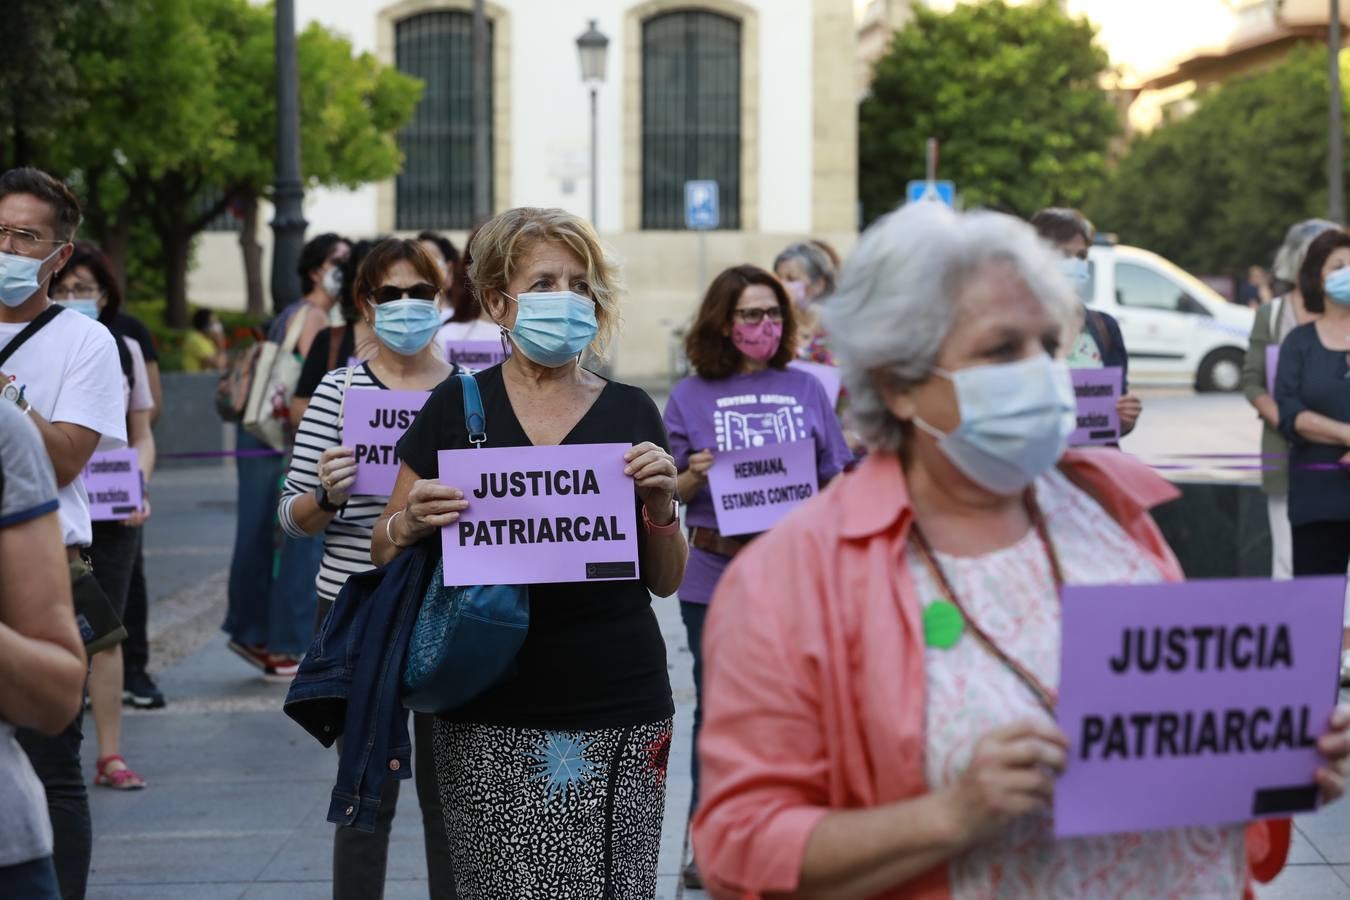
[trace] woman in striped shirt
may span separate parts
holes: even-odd
[[[441,358],[432,340],[441,324],[437,302],[443,285],[440,269],[417,241],[389,238],[375,245],[359,266],[352,292],[359,314],[373,330],[380,346],[375,356],[359,366],[338,368],[326,374],[316,389],[297,431],[294,451],[279,505],[279,517],[286,534],[297,537],[324,533],[324,555],[317,579],[318,621],[323,620],[349,576],[372,569],[370,554],[371,532],[389,498],[352,493],[358,467],[352,446],[342,446],[342,416],[348,389],[385,389],[429,391],[456,371]],[[398,795],[398,780],[388,779],[373,834],[340,827],[335,834],[334,899],[382,896],[389,836]],[[430,893],[435,900],[456,897],[447,854],[430,850],[445,847],[444,825],[431,754],[431,716],[415,715],[416,754],[415,779],[427,838]]]

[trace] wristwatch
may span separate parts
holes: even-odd
[[[31,405],[24,397],[24,393],[23,389],[12,382],[7,382],[0,390],[0,399],[15,403],[23,414],[28,414],[31,410]]]
[[[324,486],[321,484],[315,487],[314,494],[315,502],[322,511],[333,513],[339,512],[343,508],[343,504],[335,504],[330,501],[328,494]]]

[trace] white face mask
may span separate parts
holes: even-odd
[[[1092,273],[1088,261],[1077,257],[1064,257],[1060,263],[1061,271],[1074,289],[1080,301],[1086,304],[1090,303],[1092,298]]]
[[[343,273],[338,267],[334,266],[327,271],[323,277],[321,285],[324,291],[331,297],[335,299],[339,297],[343,284]]]
[[[1058,463],[1076,426],[1076,402],[1068,365],[1040,354],[1018,362],[965,368],[951,373],[937,369],[936,374],[951,381],[955,387],[961,421],[952,433],[944,433],[915,416],[915,426],[936,438],[940,450],[956,468],[977,484],[996,495],[1016,495]]]

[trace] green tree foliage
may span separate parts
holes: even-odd
[[[925,176],[925,139],[936,136],[941,142],[941,177],[955,181],[966,205],[996,208],[1027,215],[1050,203],[1079,205],[1105,176],[1109,143],[1120,127],[1117,115],[1099,80],[1108,67],[1108,55],[1094,43],[1094,29],[1086,20],[1067,17],[1053,0],[1013,7],[1001,0],[983,0],[943,14],[916,7],[914,20],[896,34],[889,51],[877,64],[870,94],[861,104],[859,128],[860,196],[868,222],[903,201],[905,182]]]
[[[104,14],[79,18],[62,47],[74,62],[77,92],[84,100],[80,112],[63,122],[44,162],[82,190],[87,202],[88,230],[128,272],[127,254],[144,243],[136,237],[146,227],[155,235],[170,325],[181,328],[188,322],[187,281],[193,242],[212,219],[233,205],[253,211],[270,190],[276,135],[273,10],[241,0],[119,0]],[[420,83],[364,54],[357,55],[347,40],[314,24],[298,40],[301,99],[302,170],[308,186],[355,186],[395,174],[401,163],[395,132],[411,117],[421,91]]]
[[[65,0],[55,3],[45,0],[6,0],[0,7],[0,17],[4,23],[4,65],[0,67],[0,169],[33,164],[38,158],[39,148],[57,138],[56,123],[77,113],[84,100],[72,90],[77,84],[72,58],[60,50],[71,29],[84,18],[107,13],[115,0]]]
[[[1325,51],[1309,48],[1294,52],[1277,67],[1233,80],[1198,97],[1195,112],[1133,140],[1112,177],[1086,209],[1100,228],[1118,233],[1122,241],[1152,249],[1190,270],[1213,274],[1235,274],[1252,264],[1269,264],[1287,228],[1298,220],[1327,214],[1327,111],[1329,94]]]

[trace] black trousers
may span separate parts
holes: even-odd
[[[368,833],[349,827],[337,827],[335,832],[333,862],[333,900],[378,900],[383,897],[387,867],[389,840],[399,795],[399,780],[388,778],[375,819],[375,831]],[[458,900],[432,750],[432,715],[414,713],[414,781],[421,810],[428,875],[428,895],[431,900]]]
[[[1329,575],[1346,575],[1350,560],[1350,521],[1334,521],[1310,523],[1292,526],[1293,560],[1293,571],[1295,576]]]
[[[141,548],[142,527],[126,527],[119,522],[94,522],[93,527],[93,542],[87,550],[87,556],[96,579],[120,618],[124,615],[133,577],[135,565]]]
[[[44,787],[54,836],[53,859],[62,900],[84,900],[92,851],[92,831],[88,796],[81,769],[82,713],[59,735],[50,737],[28,728],[16,728],[16,736]]]
[[[123,666],[126,673],[145,671],[148,664],[148,598],[144,567],[143,540],[136,551],[124,613],[122,619],[128,635],[123,644]]]
[[[368,833],[349,827],[336,827],[333,854],[333,900],[378,900],[383,897],[387,868],[389,842],[400,790],[400,781],[388,777],[377,811],[374,830]],[[413,713],[414,739],[413,778],[422,815],[425,852],[428,871],[428,895],[431,900],[458,900],[432,748],[432,714]],[[317,632],[333,603],[319,597],[316,612],[315,627]]]
[[[680,601],[681,615],[686,628],[687,641],[693,658],[693,677],[696,693],[696,702],[694,712],[690,771],[692,784],[689,816],[691,820],[696,810],[699,796],[699,762],[697,750],[698,739],[701,733],[703,705],[702,688],[702,673],[703,665],[702,640],[708,608],[708,604]]]

